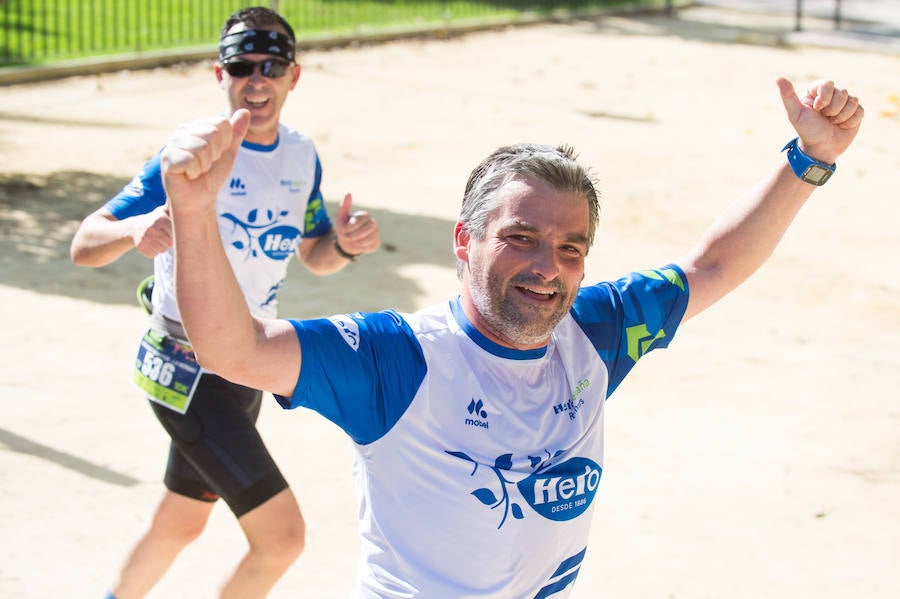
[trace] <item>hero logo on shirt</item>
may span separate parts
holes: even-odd
[[[328,319],[336,328],[346,343],[356,352],[359,347],[360,334],[358,325],[355,320],[346,315],[341,316],[331,316]]]
[[[525,512],[509,491],[516,488],[520,497],[538,514],[550,520],[563,521],[574,519],[584,513],[592,503],[602,475],[602,468],[591,459],[580,457],[574,457],[555,465],[551,462],[563,452],[559,451],[546,459],[528,455],[533,474],[517,482],[508,479],[508,474],[512,469],[512,454],[504,454],[496,458],[493,467],[478,463],[464,452],[445,451],[450,455],[475,464],[469,476],[474,476],[481,465],[487,468],[497,477],[497,484],[474,489],[471,493],[477,500],[492,510],[502,507],[498,529],[503,526],[509,515],[516,519],[525,519]]]
[[[519,491],[532,508],[546,518],[557,521],[570,520],[582,514],[592,502],[601,478],[602,470],[595,462],[586,458],[576,457],[541,472],[536,472],[527,478],[517,483]]]
[[[231,213],[224,213],[219,216],[231,224],[231,229],[222,231],[224,243],[232,248],[243,252],[246,259],[255,258],[262,254],[273,260],[280,261],[289,259],[294,253],[302,238],[300,230],[290,225],[278,225],[280,221],[289,214],[289,210],[255,209],[250,210],[245,218],[241,218]]]
[[[259,244],[263,252],[269,257],[275,260],[284,260],[289,258],[295,251],[301,237],[300,231],[294,227],[283,225],[274,227],[262,233],[259,237]]]

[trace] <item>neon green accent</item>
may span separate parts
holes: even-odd
[[[685,285],[683,280],[677,271],[671,268],[666,268],[658,271],[653,270],[639,271],[639,274],[651,279],[660,280],[664,278],[683,291],[685,290]]]
[[[657,280],[662,280],[663,277],[655,270],[647,270],[643,271],[638,271],[638,273],[645,277]]]
[[[323,209],[323,200],[320,196],[309,201],[304,217],[304,233],[310,233],[314,228],[314,218],[317,212]]]
[[[136,290],[137,300],[139,304],[143,307],[148,314],[152,313],[152,306],[149,301],[149,298],[145,296],[146,289],[154,280],[154,275],[149,275],[139,283]]]
[[[137,367],[133,372],[133,380],[137,385],[140,388],[156,400],[170,406],[181,413],[184,413],[188,399],[186,395],[178,393],[153,381],[141,374],[140,370]]]
[[[665,332],[661,329],[652,339],[645,323],[626,328],[627,350],[628,355],[636,362],[646,353],[649,351],[651,345],[657,340],[666,337]]]
[[[164,347],[164,342],[166,338],[165,334],[149,328],[143,339],[156,349],[162,351]]]
[[[686,287],[684,282],[682,278],[676,270],[671,268],[667,268],[660,271],[670,282],[681,290],[684,291]]]

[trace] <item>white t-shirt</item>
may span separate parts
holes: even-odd
[[[244,142],[239,150],[230,178],[218,193],[216,208],[220,234],[229,260],[252,313],[263,318],[277,315],[277,294],[285,279],[289,259],[303,237],[316,237],[327,233],[333,227],[326,212],[320,188],[321,166],[312,141],[301,133],[281,124],[275,144],[266,146]],[[147,213],[164,204],[166,199],[161,178],[160,157],[157,153],[121,192],[107,202],[106,207],[116,219]],[[174,255],[172,248],[154,258],[154,286],[152,299],[154,311],[171,320],[180,321],[174,293]]]
[[[340,426],[352,437],[362,540],[362,567],[356,598],[421,598],[431,599],[564,597],[570,592],[586,550],[589,527],[603,468],[603,408],[606,399],[644,353],[669,344],[687,305],[688,292],[684,274],[674,265],[581,289],[572,310],[556,328],[547,347],[525,352],[504,348],[483,337],[467,320],[457,300],[405,316],[391,311],[292,322],[302,345],[303,361],[294,396],[275,398],[286,408],[302,406],[314,409]]]

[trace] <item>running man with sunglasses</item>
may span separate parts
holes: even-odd
[[[155,261],[150,328],[139,344],[133,380],[147,393],[152,409],[172,440],[164,482],[167,487],[148,528],[131,551],[108,597],[131,599],[145,596],[164,575],[180,551],[202,532],[217,498],[223,498],[241,525],[250,548],[222,587],[220,597],[246,599],[265,596],[303,549],[305,528],[298,502],[255,428],[263,392],[230,382],[197,366],[183,329],[174,294],[174,260],[172,226],[160,168],[160,153],[118,194],[83,221],[71,244],[71,258],[76,265],[98,267],[111,263],[133,248]],[[321,275],[337,272],[359,255],[374,252],[381,243],[377,224],[367,212],[351,211],[351,196],[346,194],[332,222],[326,211],[320,189],[321,167],[311,139],[279,122],[285,100],[298,81],[301,68],[294,60],[295,40],[293,29],[279,14],[264,7],[251,7],[236,11],[223,26],[214,74],[228,98],[229,115],[240,108],[250,111],[250,125],[229,175],[216,200],[221,239],[250,310],[259,317],[276,317],[277,294],[284,281],[289,259],[294,253],[311,272]]]

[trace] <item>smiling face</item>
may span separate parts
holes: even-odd
[[[455,233],[455,254],[463,265],[463,287],[461,302],[466,315],[479,331],[494,342],[517,349],[532,349],[545,346],[554,328],[571,308],[584,276],[584,263],[589,247],[589,210],[587,200],[575,192],[558,190],[535,176],[515,176],[497,190],[496,203],[486,227],[484,239],[476,239],[458,222]]]
[[[300,75],[300,66],[292,63],[283,76],[275,78],[267,78],[262,75],[260,66],[256,68],[249,77],[232,77],[218,61],[215,66],[215,74],[220,85],[227,94],[231,113],[240,108],[248,109],[251,114],[251,123],[245,139],[252,143],[267,145],[276,142],[278,125],[282,108],[290,91],[295,87]],[[241,54],[239,60],[257,62],[278,57],[267,54]],[[239,23],[229,29],[228,34],[247,30],[246,24]],[[276,24],[262,29],[287,33],[283,28]]]

